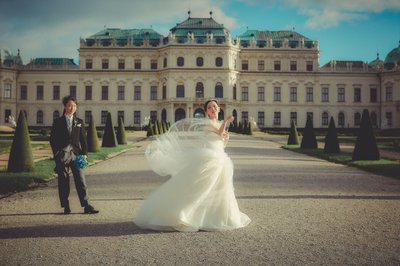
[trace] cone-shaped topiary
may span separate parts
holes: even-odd
[[[337,135],[337,133],[334,120],[332,116],[329,123],[329,125],[328,132],[326,137],[325,138],[324,153],[340,153],[340,149],[339,142]]]
[[[113,124],[110,111],[109,113],[108,111],[106,123],[104,131],[102,143],[102,147],[116,147],[117,145],[116,135],[115,133]]]
[[[303,137],[301,142],[301,146],[299,146],[303,149],[315,149],[318,147],[315,134],[314,132],[312,119],[311,116],[307,116],[307,119],[305,128],[303,133]]]
[[[125,129],[122,117],[119,117],[118,124],[117,135],[116,135],[118,143],[119,144],[127,144],[127,141]]]
[[[250,122],[248,123],[247,134],[249,135],[253,135],[253,130],[252,123]]]
[[[379,160],[380,156],[370,119],[368,110],[364,109],[362,114],[361,123],[352,158],[354,160]]]
[[[29,133],[24,111],[20,111],[12,144],[8,162],[8,172],[30,172],[34,170],[34,165],[31,145],[30,142]]]
[[[151,123],[151,121],[150,119],[147,127],[147,137],[153,136],[154,134],[153,127]]]
[[[94,119],[92,115],[90,117],[90,121],[88,130],[87,134],[87,138],[88,152],[99,152],[100,150],[100,146],[97,132]]]
[[[160,123],[158,120],[156,121],[159,134],[163,134],[164,133]]]
[[[291,126],[290,133],[288,138],[287,145],[298,145],[300,143],[299,140],[297,129],[296,125],[294,120],[291,121]]]

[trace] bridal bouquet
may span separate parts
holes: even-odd
[[[78,155],[74,161],[75,166],[78,168],[83,169],[87,167],[88,166],[88,162],[85,156],[83,155]]]

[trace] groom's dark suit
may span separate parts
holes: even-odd
[[[82,170],[74,165],[72,161],[65,162],[65,151],[69,148],[72,148],[72,156],[79,155],[87,155],[87,144],[83,120],[74,116],[72,120],[72,130],[69,132],[65,115],[55,119],[52,128],[50,138],[50,143],[53,153],[56,165],[55,170],[58,175],[58,185],[61,207],[69,208],[69,203],[68,199],[70,191],[68,167],[70,168],[74,177],[75,185],[82,208],[88,206],[88,197],[86,184],[84,175]]]

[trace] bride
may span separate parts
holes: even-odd
[[[232,115],[222,122],[218,120],[219,107],[217,101],[213,99],[206,102],[204,108],[208,118],[198,119],[194,118],[181,120],[172,125],[168,132],[154,141],[147,147],[146,156],[153,171],[162,176],[171,175],[170,179],[151,194],[144,202],[134,220],[135,224],[142,228],[166,231],[194,231],[203,230],[207,231],[228,230],[243,227],[251,223],[249,217],[240,211],[234,194],[233,179],[233,166],[232,162],[223,149],[230,137],[225,129],[228,123],[234,119]]]

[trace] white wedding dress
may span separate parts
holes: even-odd
[[[155,140],[147,147],[146,156],[153,171],[162,176],[170,175],[170,179],[153,192],[143,203],[134,220],[135,224],[142,228],[157,230],[197,231],[202,230],[210,231],[235,229],[248,225],[251,221],[248,216],[240,211],[235,197],[233,183],[233,163],[225,152],[223,139],[215,133],[219,125],[213,125],[209,119],[192,119],[181,120],[172,125],[169,131]]]

